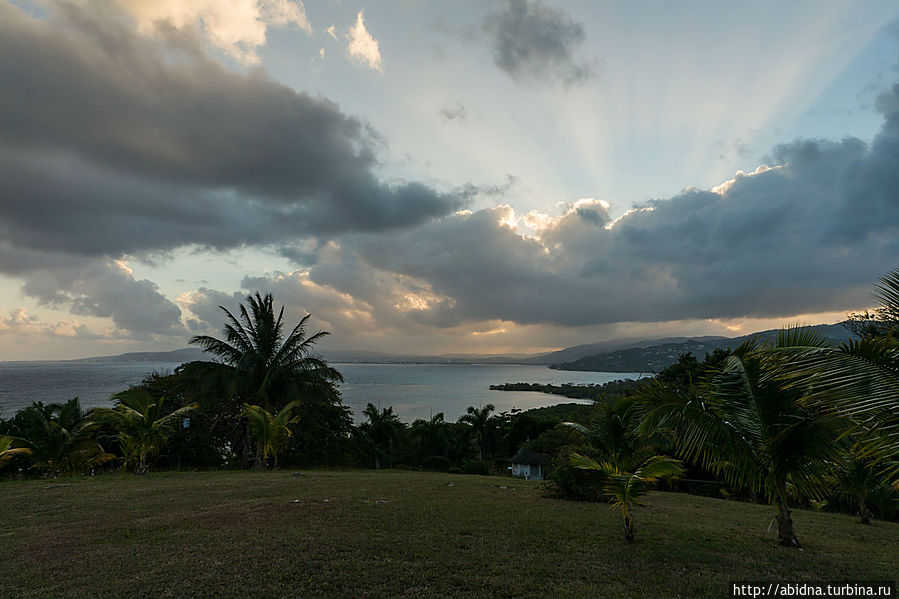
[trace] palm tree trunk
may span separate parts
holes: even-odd
[[[633,522],[633,518],[629,511],[625,511],[623,515],[624,519],[624,532],[625,540],[630,543],[635,542],[635,531]]]
[[[257,444],[257,449],[254,464],[254,469],[260,470],[265,468],[266,458],[263,444],[260,440]]]
[[[859,497],[859,510],[860,522],[861,524],[870,525],[870,516],[871,514],[867,507],[865,502],[864,497]]]
[[[779,542],[781,546],[801,548],[801,544],[795,534],[793,524],[788,506],[786,500],[782,499],[777,499],[777,514],[776,518],[778,529]]]

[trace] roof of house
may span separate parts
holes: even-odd
[[[545,460],[537,454],[529,449],[522,447],[509,461],[514,464],[518,464],[541,465],[545,463]]]

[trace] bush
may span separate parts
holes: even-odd
[[[432,456],[425,458],[422,462],[422,468],[425,470],[441,472],[447,472],[451,469],[452,465],[449,459],[443,456]]]
[[[450,467],[447,471],[447,473],[452,474],[462,474],[463,472],[461,468],[454,466]]]
[[[462,471],[464,474],[479,475],[489,475],[490,472],[489,463],[485,461],[475,460],[470,460],[463,463]]]
[[[599,457],[583,447],[563,447],[553,460],[551,467],[544,483],[544,487],[550,496],[566,499],[584,501],[599,501],[605,499],[602,489],[605,479],[605,474],[598,471],[576,469],[570,463],[570,453],[576,452],[595,458]]]

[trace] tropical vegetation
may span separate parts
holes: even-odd
[[[571,404],[536,410],[496,413],[494,405],[471,406],[454,422],[441,413],[406,424],[389,407],[369,403],[356,422],[340,395],[341,374],[314,350],[326,332],[308,332],[309,315],[291,324],[270,295],[251,294],[235,313],[222,307],[225,322],[221,338],[201,334],[190,341],[207,351],[211,359],[188,363],[168,375],[149,375],[140,385],[113,396],[113,407],[83,411],[77,399],[50,405],[36,403],[0,424],[0,477],[59,477],[113,470],[234,469],[323,466],[431,470],[462,474],[507,474],[511,455],[537,455],[548,470],[543,492],[549,497],[609,502],[621,512],[626,540],[634,540],[639,503],[654,488],[764,504],[772,511],[780,544],[801,547],[793,517],[797,508],[848,512],[863,522],[899,518],[899,346],[894,335],[899,311],[899,270],[882,279],[877,289],[881,307],[846,322],[858,335],[839,347],[801,327],[784,330],[773,344],[752,339],[732,350],[713,350],[702,360],[688,353],[652,378],[590,387],[546,387],[539,390],[594,399],[592,406]],[[517,383],[501,388],[534,390],[531,384]]]

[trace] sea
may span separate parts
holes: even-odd
[[[331,364],[343,374],[345,382],[339,387],[345,404],[351,407],[357,420],[369,402],[380,408],[391,407],[400,418],[408,422],[442,412],[447,420],[453,421],[466,412],[468,406],[495,405],[497,413],[554,405],[560,403],[587,402],[539,392],[514,392],[489,390],[491,384],[523,382],[549,384],[600,384],[618,379],[641,377],[636,373],[609,373],[552,370],[544,366],[518,365],[396,364],[353,364]],[[110,406],[112,394],[139,383],[148,373],[170,374],[180,363],[150,362],[69,362],[0,362],[0,418],[8,418],[37,400],[45,403],[62,402],[77,396],[84,407]]]

